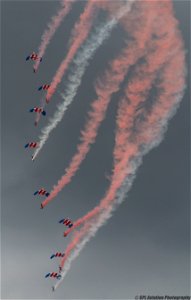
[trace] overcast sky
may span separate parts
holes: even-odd
[[[137,295],[190,295],[190,277],[189,260],[190,250],[189,239],[190,183],[189,158],[190,149],[189,98],[190,87],[188,84],[183,100],[177,113],[170,123],[164,141],[144,158],[143,163],[139,169],[132,188],[126,199],[106,225],[101,228],[95,238],[91,240],[73,264],[71,270],[55,293],[51,291],[53,279],[44,279],[46,272],[57,270],[58,262],[49,259],[50,255],[56,251],[64,251],[70,239],[62,237],[63,227],[58,224],[59,218],[67,216],[74,220],[90,210],[102,197],[109,183],[105,175],[110,172],[112,165],[112,154],[117,103],[114,98],[109,107],[107,116],[101,127],[96,141],[72,182],[43,211],[39,209],[40,197],[33,198],[34,191],[43,186],[49,191],[63,173],[76,149],[79,135],[87,116],[87,112],[95,95],[93,87],[95,78],[102,72],[109,60],[117,54],[123,44],[120,27],[116,28],[105,44],[98,50],[86,72],[76,98],[66,114],[64,119],[53,133],[36,161],[32,163],[30,150],[23,149],[25,144],[36,139],[42,127],[46,124],[45,117],[40,123],[38,128],[33,127],[34,115],[28,113],[28,109],[38,104],[40,97],[37,88],[43,83],[49,83],[61,61],[67,52],[67,45],[72,27],[85,6],[83,1],[79,0],[56,34],[47,50],[45,58],[37,74],[32,74],[32,63],[24,61],[27,55],[38,48],[41,36],[47,23],[58,7],[57,1],[1,1],[2,15],[2,33],[1,37],[2,63],[1,74],[2,94],[2,152],[2,299],[132,299]],[[190,1],[174,1],[176,18],[180,20],[180,27],[187,52],[187,61],[189,55]],[[55,110],[55,104],[61,100],[58,93],[48,108],[48,116]],[[58,89],[63,90],[61,84]]]

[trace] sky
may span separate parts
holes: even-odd
[[[51,254],[58,251],[64,251],[69,241],[69,237],[63,238],[63,227],[58,224],[58,220],[63,217],[69,217],[74,221],[93,207],[103,195],[109,184],[106,175],[110,173],[112,165],[112,152],[114,141],[115,118],[118,100],[113,96],[106,118],[102,124],[96,141],[72,182],[43,210],[39,210],[41,198],[33,198],[33,192],[43,186],[49,191],[61,176],[75,151],[80,131],[87,117],[87,112],[95,95],[93,86],[95,78],[104,70],[106,65],[119,51],[123,44],[120,27],[114,29],[109,39],[99,48],[85,74],[77,96],[67,112],[64,119],[54,131],[34,163],[31,160],[31,154],[23,146],[28,142],[36,139],[41,127],[46,124],[46,118],[42,119],[38,128],[34,127],[34,115],[29,114],[28,110],[38,104],[40,97],[37,88],[43,83],[49,83],[64,56],[67,52],[67,45],[73,25],[83,10],[84,2],[79,0],[74,6],[71,13],[62,24],[48,48],[43,62],[36,75],[32,71],[32,64],[25,61],[26,56],[37,49],[43,32],[47,23],[57,10],[58,5],[57,1],[1,1],[1,87],[1,164],[2,184],[1,201],[1,237],[2,299],[134,299],[136,295],[190,295],[190,289],[190,185],[190,99],[189,72],[187,78],[187,87],[179,109],[169,124],[168,130],[162,143],[145,157],[129,194],[105,226],[100,229],[95,238],[91,240],[73,264],[70,271],[55,293],[51,292],[52,279],[45,279],[43,275],[57,268],[57,262],[49,259]],[[189,63],[189,45],[190,1],[174,1],[175,14],[180,23],[179,27],[181,31],[187,52],[187,67]],[[57,92],[48,108],[48,117],[54,111],[55,105],[62,100]],[[62,91],[62,83],[58,89]]]

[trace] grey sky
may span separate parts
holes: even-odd
[[[55,251],[64,251],[69,241],[62,238],[63,228],[57,222],[60,217],[68,216],[74,220],[81,216],[94,206],[103,195],[109,183],[105,176],[111,170],[117,102],[114,96],[107,115],[100,129],[96,142],[71,183],[43,211],[39,209],[40,198],[33,198],[33,191],[42,186],[49,190],[60,177],[75,151],[80,131],[86,119],[91,100],[95,97],[93,85],[95,79],[104,69],[108,61],[118,53],[123,44],[120,28],[116,28],[105,44],[98,50],[85,74],[77,96],[66,114],[64,119],[53,133],[36,161],[32,164],[30,151],[23,149],[26,142],[35,140],[46,120],[42,119],[37,130],[33,125],[34,115],[27,113],[28,109],[38,104],[40,99],[37,89],[41,83],[49,83],[67,51],[67,44],[72,26],[82,10],[84,2],[78,1],[71,13],[59,29],[47,50],[44,61],[37,74],[33,75],[31,62],[25,63],[25,57],[38,47],[45,26],[57,9],[56,1],[1,1],[2,23],[1,47],[2,59],[1,75],[2,93],[2,152],[2,299],[132,299],[137,295],[186,295],[190,294],[190,245],[189,241],[190,209],[190,172],[189,168],[190,136],[189,75],[187,79],[187,89],[177,114],[171,121],[164,140],[159,146],[147,155],[138,171],[137,177],[127,198],[108,222],[89,243],[72,266],[71,270],[54,295],[51,291],[51,279],[44,279],[46,272],[57,270],[57,261],[52,261],[48,258]],[[190,1],[175,1],[174,6],[187,51],[187,61],[189,56]],[[54,111],[55,105],[61,100],[58,93],[48,107],[48,116]]]

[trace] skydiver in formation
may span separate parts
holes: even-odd
[[[55,257],[64,257],[65,253],[57,252],[56,254],[52,254],[50,258],[51,259]]]
[[[38,190],[33,194],[36,195],[38,194],[43,196],[44,195],[47,197],[51,194],[48,192],[43,188],[39,189],[41,190]]]
[[[25,148],[29,148],[27,147],[31,148],[35,148],[39,145],[38,144],[37,142],[29,142],[31,143],[27,143],[25,146]]]
[[[40,57],[34,52],[31,53],[31,54],[26,57],[26,61],[30,60],[31,59],[33,61],[40,60],[40,63],[42,61],[42,57]],[[34,68],[33,67],[33,72],[36,73],[36,69]]]
[[[60,220],[59,223],[62,223],[66,226],[70,228],[73,226],[73,223],[70,219],[66,218],[67,219],[64,218]]]
[[[60,274],[58,274],[62,272],[62,268],[63,267],[59,266],[59,273],[55,272],[45,274],[45,278],[51,277],[52,278],[57,278],[58,280],[61,279],[61,275]],[[40,57],[34,52],[33,52],[28,56],[26,57],[26,61],[30,60],[34,61],[38,60],[42,61],[42,57]],[[43,108],[44,107],[34,107],[29,110],[29,112],[35,112],[43,115],[44,117],[46,114],[46,113]],[[70,228],[74,225],[73,224],[71,220],[67,218],[64,218],[60,220],[59,223],[62,223],[69,228]],[[50,194],[45,189],[41,188],[41,189],[36,191],[34,194],[35,195],[45,195],[47,198]],[[36,142],[30,142],[25,145],[25,148],[34,148],[38,147],[38,143]],[[44,90],[48,90],[50,86],[50,84],[42,84],[38,89],[39,91]],[[55,257],[64,257],[65,253],[57,252],[56,253],[51,255],[50,259],[52,259]],[[40,208],[43,209],[44,207],[42,203],[41,202]],[[55,291],[55,287],[53,285],[52,287],[52,291]],[[35,70],[37,69],[33,68],[34,73],[37,71]],[[32,156],[32,161],[34,161],[34,156]],[[35,122],[35,127],[37,124],[37,122]],[[48,101],[46,98],[46,102],[48,103]],[[64,236],[66,236],[66,233],[64,233]]]
[[[53,273],[48,273],[45,275],[45,279],[46,278],[50,277],[57,278],[59,281],[61,277],[61,275],[56,272],[51,272]]]
[[[33,112],[40,113],[44,116],[46,115],[46,113],[42,107],[35,107],[31,109],[30,108],[29,112]]]
[[[50,84],[44,84],[38,88],[39,92],[41,90],[48,90],[50,86]]]

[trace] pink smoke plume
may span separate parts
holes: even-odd
[[[43,207],[47,205],[71,180],[72,177],[74,176],[88,152],[92,143],[94,143],[99,127],[105,116],[106,111],[108,106],[111,99],[112,94],[116,92],[120,89],[120,85],[123,81],[128,72],[129,68],[137,62],[139,58],[144,56],[145,50],[146,42],[148,42],[152,33],[152,28],[150,25],[154,17],[153,8],[152,10],[150,5],[144,9],[144,14],[142,15],[142,19],[140,23],[139,34],[138,34],[137,30],[131,31],[131,34],[134,39],[133,42],[126,41],[127,46],[123,50],[121,54],[111,62],[109,67],[104,74],[97,82],[95,86],[95,89],[98,96],[98,99],[93,102],[91,111],[88,113],[89,117],[84,129],[81,134],[81,142],[77,147],[77,153],[73,157],[69,166],[66,170],[66,172],[58,182],[51,192],[49,197],[42,203]],[[144,23],[142,32],[140,29]]]
[[[41,43],[38,50],[38,57],[43,57],[47,48],[47,47],[55,33],[58,28],[66,15],[70,12],[72,5],[75,0],[66,1],[62,0],[61,3],[61,8],[60,8],[55,16],[53,16],[51,21],[48,25],[48,29],[46,29],[41,38]],[[40,63],[40,60],[36,60],[34,64],[33,68],[35,72],[37,71]]]
[[[81,218],[76,221],[71,229],[67,230],[66,235],[70,232],[81,225],[84,226],[78,231],[74,232],[73,238],[67,249],[67,254],[61,261],[60,266],[63,268],[72,251],[76,248],[79,243],[79,236],[81,240],[88,232],[87,226],[89,221],[99,215],[100,213],[111,209],[115,202],[117,191],[119,191],[127,177],[133,174],[132,159],[145,153],[160,142],[164,133],[168,121],[182,98],[182,94],[185,86],[185,54],[183,48],[183,44],[177,26],[177,22],[173,16],[172,7],[170,2],[164,2],[160,3],[162,14],[159,14],[157,3],[155,0],[158,16],[152,25],[154,34],[148,46],[148,51],[143,65],[138,65],[134,72],[132,77],[125,90],[125,96],[120,103],[117,118],[117,123],[115,145],[113,153],[114,155],[114,164],[110,187],[98,206]],[[148,93],[153,85],[156,86],[158,93],[155,102],[147,109],[146,104],[148,101]],[[134,122],[138,111],[142,114],[143,118],[136,124]],[[146,150],[142,151],[143,145]],[[95,221],[95,226],[99,227]],[[78,239],[75,237],[78,233]]]
[[[47,92],[46,99],[47,103],[49,102],[55,91],[58,85],[61,81],[68,67],[68,66],[74,57],[77,51],[87,37],[91,28],[95,15],[96,9],[95,0],[89,0],[89,1],[85,7],[84,12],[81,14],[80,19],[75,25],[74,29],[72,33],[72,40],[70,46],[70,48],[66,57],[62,62],[59,67],[55,75],[52,80],[51,85],[48,91]]]

